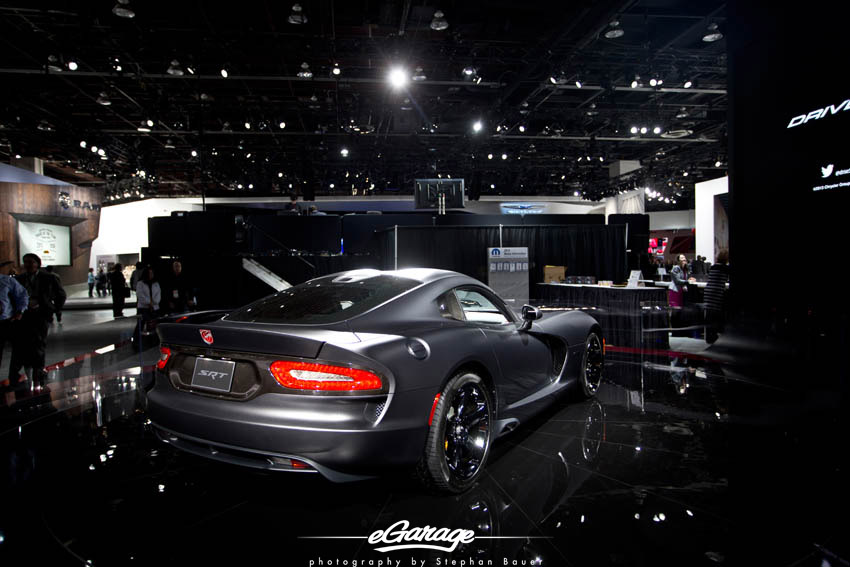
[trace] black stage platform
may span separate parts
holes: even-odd
[[[608,353],[606,377],[595,400],[570,399],[498,441],[482,481],[466,494],[451,496],[428,495],[404,474],[350,484],[333,484],[310,474],[255,472],[179,453],[155,439],[144,414],[142,388],[156,351],[142,354],[140,365],[125,371],[80,376],[73,365],[53,373],[48,394],[6,394],[0,405],[2,472],[0,501],[0,565],[153,565],[349,565],[437,565],[527,565],[535,559],[552,566],[625,565],[841,565],[847,556],[846,414],[842,415],[843,397],[823,378],[750,370],[745,373],[698,356],[672,351],[656,355]],[[379,553],[363,538],[404,519],[413,527],[426,525],[474,530],[477,538],[449,555],[437,551],[407,550]],[[312,539],[308,536],[344,536],[349,539]]]

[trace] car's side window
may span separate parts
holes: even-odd
[[[491,299],[487,293],[482,290],[478,290],[471,288],[461,288],[455,290],[456,296],[467,321],[494,324],[507,324],[513,321],[501,306],[497,305],[495,298]]]
[[[448,319],[452,319],[460,321],[464,321],[464,314],[453,290],[445,293],[437,299],[438,308],[441,316]]]

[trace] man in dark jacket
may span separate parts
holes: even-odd
[[[46,342],[50,321],[54,313],[61,310],[66,300],[66,294],[58,277],[41,269],[41,258],[34,254],[25,254],[23,258],[24,264],[24,272],[16,276],[17,281],[26,289],[29,298],[27,310],[23,313],[17,333],[13,340],[13,347],[9,371],[10,382],[14,385],[18,383],[20,369],[24,368],[27,375],[31,377],[35,385],[43,386],[48,374],[44,371]]]
[[[164,279],[163,300],[163,304],[168,313],[174,313],[185,312],[194,309],[194,293],[191,285],[187,277],[183,272],[181,261],[174,261],[172,265],[172,272]]]

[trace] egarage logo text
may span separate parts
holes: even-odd
[[[428,526],[411,528],[408,520],[400,520],[387,528],[375,530],[368,536],[300,536],[299,539],[365,539],[374,546],[374,550],[383,553],[403,550],[422,549],[449,552],[455,551],[459,545],[472,543],[476,538],[481,539],[548,539],[548,536],[476,536],[473,530]]]

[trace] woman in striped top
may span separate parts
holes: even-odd
[[[709,270],[708,281],[704,291],[704,298],[706,313],[706,340],[709,344],[716,341],[718,333],[722,331],[725,321],[725,312],[724,303],[726,284],[729,279],[728,256],[728,250],[722,249],[717,254],[716,261]]]

